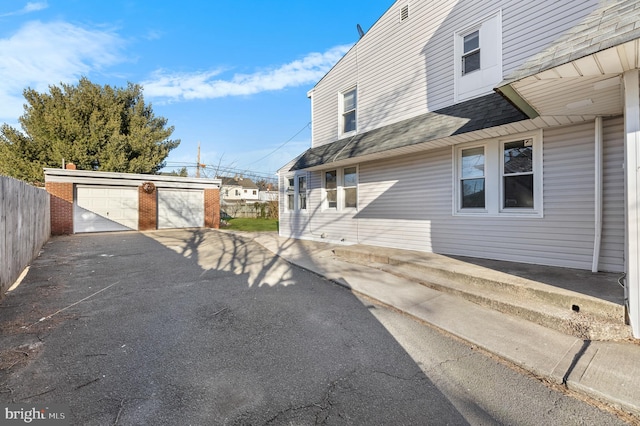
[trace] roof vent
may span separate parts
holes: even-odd
[[[410,6],[406,5],[402,7],[400,14],[400,20],[403,21],[409,18],[409,7]]]

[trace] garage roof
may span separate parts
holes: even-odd
[[[74,170],[50,168],[45,168],[45,182],[57,182],[105,185],[130,186],[138,186],[147,181],[153,182],[156,187],[165,188],[204,189],[220,188],[221,183],[220,179],[209,179],[158,175],[92,171],[82,170]]]

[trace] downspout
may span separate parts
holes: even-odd
[[[635,338],[640,338],[640,205],[640,109],[640,72],[635,69],[623,73],[625,110],[624,115],[625,139],[625,162],[624,166],[625,176],[625,264],[626,277],[625,294],[627,299],[628,317]]]
[[[594,205],[595,215],[594,222],[595,228],[593,253],[592,268],[592,272],[598,272],[599,266],[599,261],[601,245],[603,206],[602,192],[603,180],[603,120],[601,116],[595,118],[595,164]]]

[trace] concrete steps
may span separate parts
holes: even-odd
[[[344,260],[369,266],[416,282],[439,291],[455,295],[480,305],[536,323],[585,340],[617,340],[631,338],[631,327],[625,324],[625,309],[623,305],[588,295],[524,278],[449,257],[435,254],[357,245],[334,247],[334,254]]]

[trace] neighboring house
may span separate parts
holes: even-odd
[[[525,2],[514,0],[397,0],[311,91],[312,147],[280,170],[280,236],[372,245],[537,264],[626,273],[629,316],[635,337],[640,337],[640,205],[640,96],[639,92],[640,0],[612,1],[581,0]]]
[[[260,190],[259,193],[259,201],[262,202],[278,201],[279,195],[279,194],[277,190]]]
[[[259,201],[259,190],[257,185],[250,179],[239,176],[233,177],[221,177],[222,184],[221,191],[221,200],[225,203],[253,203]]]

